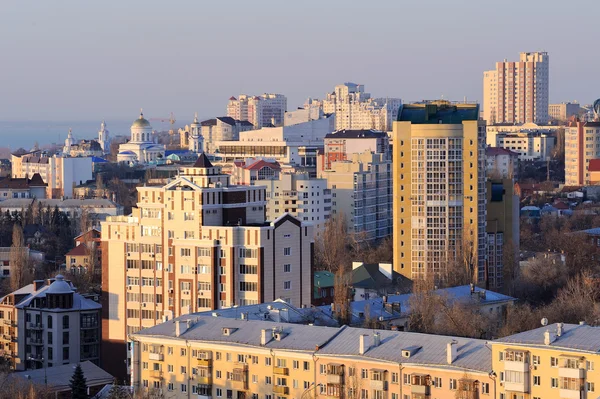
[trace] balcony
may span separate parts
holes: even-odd
[[[289,395],[289,388],[286,386],[276,385],[274,386],[273,387],[273,393],[280,395]]]
[[[529,385],[528,378],[525,378],[522,383],[516,382],[504,382],[504,387],[506,391],[525,393],[529,393]]]
[[[13,322],[13,320],[5,319],[3,321],[4,324],[9,326],[12,327],[16,327],[16,323]]]
[[[40,346],[44,345],[44,343],[43,339],[39,338],[29,338],[28,337],[27,342],[29,345]]]
[[[385,391],[387,391],[387,385],[386,381],[378,380],[371,380],[370,383],[370,388],[374,390]]]
[[[160,370],[150,370],[149,374],[151,378],[156,378],[161,379],[163,376],[163,372]]]
[[[273,367],[273,374],[278,375],[282,375],[287,376],[289,373],[289,369],[286,367]]]
[[[417,395],[422,395],[426,396],[430,395],[430,386],[428,385],[411,385],[411,393]]]
[[[197,383],[201,385],[212,385],[212,376],[197,376],[196,379]]]
[[[164,360],[164,355],[161,353],[149,353],[149,360],[162,361]]]
[[[505,361],[504,363],[504,367],[505,371],[516,371],[526,373],[524,372],[529,372],[529,363],[525,362],[515,361]]]
[[[338,385],[342,384],[342,377],[344,376],[337,374],[328,374],[327,377],[327,383],[330,384],[334,384]]]
[[[44,328],[43,324],[39,323],[37,323],[30,322],[27,327],[28,329],[35,330],[43,330]]]
[[[201,358],[197,359],[197,365],[200,367],[211,367],[212,365],[212,359],[199,359]]]
[[[585,370],[584,368],[574,367],[565,367],[561,366],[560,368],[559,366],[559,377],[573,378],[580,379],[585,378]],[[579,364],[580,367],[585,365],[585,361]]]
[[[576,399],[585,398],[585,393],[579,390],[561,389],[560,388],[559,393],[561,399]]]
[[[12,336],[11,335],[7,335],[5,333],[2,337],[3,339],[7,341],[11,341],[12,340]]]

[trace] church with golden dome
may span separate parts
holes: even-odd
[[[148,120],[144,118],[143,114],[141,111],[139,118],[135,120],[131,126],[131,137],[129,141],[119,146],[119,152],[117,155],[117,162],[131,164],[155,164],[164,159],[166,149],[164,145],[158,144],[154,142],[152,128]]]

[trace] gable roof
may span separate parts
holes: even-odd
[[[600,352],[600,327],[593,327],[588,325],[566,324],[562,324],[562,331],[561,335],[556,337],[556,340],[545,346],[545,332],[548,331],[552,334],[556,333],[559,327],[555,324],[546,326],[508,336],[492,342],[515,344],[532,345],[537,345],[555,349],[567,349],[598,353]]]
[[[244,167],[244,169],[249,170],[259,170],[263,168],[263,167],[267,167],[274,170],[279,170],[281,169],[280,165],[276,162],[268,162],[264,160],[260,159],[262,160],[258,160],[250,165]]]
[[[88,256],[89,254],[89,250],[85,244],[81,243],[73,248],[68,252],[67,252],[65,256]]]
[[[194,164],[193,167],[198,168],[212,168],[213,166],[209,159],[208,158],[205,153],[202,153],[198,158]]]
[[[392,271],[392,279],[387,278],[379,269],[379,264],[364,264],[352,270],[352,286],[355,287],[371,289],[383,288],[387,286],[398,285],[407,285],[407,289],[412,285],[410,279],[407,278],[393,270]]]
[[[31,179],[26,178],[13,178],[9,176],[5,178],[0,180],[0,189],[28,189],[31,187],[43,187],[47,186],[39,173],[35,173]]]

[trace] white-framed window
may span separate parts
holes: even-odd
[[[284,281],[284,290],[291,290],[291,281]]]
[[[291,247],[285,247],[284,250],[284,256],[291,256]]]
[[[541,377],[539,376],[533,376],[533,385],[538,386],[542,385],[541,384]]]
[[[457,388],[457,381],[456,379],[450,378],[449,383],[449,388],[452,390],[456,390]]]
[[[284,264],[284,267],[283,268],[285,273],[290,273],[291,271],[291,264]]]

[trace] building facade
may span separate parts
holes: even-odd
[[[578,116],[582,108],[579,103],[575,102],[564,102],[557,104],[549,104],[549,116],[550,120],[561,122],[566,122],[573,116]]]
[[[311,304],[312,279],[313,227],[285,213],[268,224],[265,220],[266,195],[263,186],[234,186],[229,183],[230,176],[222,174],[220,168],[213,166],[203,153],[194,166],[182,169],[179,177],[165,186],[138,187],[138,206],[129,217],[109,218],[102,226],[103,263],[102,270],[104,292],[103,339],[105,348],[124,356],[127,335],[156,324],[163,320],[202,310],[227,308],[236,305],[254,304],[281,298],[297,306]],[[107,366],[114,375],[122,375],[124,370],[122,360]]]
[[[100,145],[104,154],[110,154],[110,146],[111,142],[110,133],[108,129],[106,129],[106,123],[103,121],[100,126],[100,130],[98,132],[98,139],[97,141]]]
[[[505,258],[513,255],[512,265],[516,264],[519,255],[520,231],[520,219],[519,198],[514,191],[514,180],[510,178],[488,179],[487,184],[486,230],[487,242],[486,273],[485,277],[486,287],[493,289],[499,289],[503,287],[505,274],[504,265],[511,260]],[[505,270],[509,274],[516,275],[517,270]],[[512,254],[505,249],[512,248]]]
[[[149,121],[144,118],[143,113],[140,113],[140,117],[133,122],[130,129],[131,133],[130,140],[126,143],[120,145],[117,157],[117,162],[121,163],[136,164],[155,164],[164,158],[166,149],[164,145],[154,143],[153,131]]]
[[[257,129],[270,126],[283,126],[284,122],[284,115],[287,109],[287,99],[284,95],[278,94],[268,94],[266,93],[259,96],[249,96],[242,93],[238,98],[230,97],[227,107],[227,116],[239,120],[244,120],[249,122]]]
[[[100,320],[101,308],[100,304],[77,293],[71,283],[64,280],[63,276],[57,275],[55,279],[38,280],[0,299],[0,317],[2,321],[2,334],[0,338],[3,353],[10,361],[12,369],[18,371],[51,367],[71,363],[89,361],[99,365],[100,355]]]
[[[371,94],[364,91],[364,85],[347,82],[336,86],[332,92],[326,94],[325,99],[320,101],[311,99],[305,104],[305,108],[312,106],[320,106],[326,114],[335,114],[336,118],[335,130],[350,130],[373,129],[387,132],[392,130],[392,123],[397,117],[398,111],[402,103],[401,98],[371,98]]]
[[[55,155],[50,157],[38,150],[33,152],[21,155],[12,154],[11,158],[13,178],[27,178],[31,179],[35,174],[39,174],[46,185],[46,197],[49,198],[73,197],[73,187],[92,179],[92,157],[66,157]]]
[[[497,62],[495,70],[484,72],[483,85],[483,118],[488,124],[505,123],[546,123],[549,119],[549,57],[547,52],[525,52],[520,54],[519,62],[510,62],[506,60],[502,62]]]
[[[495,146],[501,148],[517,153],[519,161],[545,161],[551,158],[556,145],[556,137],[548,134],[537,131],[538,132],[503,133],[498,133],[495,137],[496,142]]]
[[[392,164],[390,160],[386,159],[384,154],[376,154],[368,151],[358,154],[354,154],[348,160],[331,162],[331,168],[324,170],[318,169],[318,177],[326,179],[328,187],[331,191],[331,217],[344,216],[347,224],[348,232],[356,235],[356,239],[360,241],[368,241],[380,239],[390,236],[392,232]]]
[[[47,185],[43,180],[40,175],[36,173],[30,178],[26,177],[20,178],[13,178],[10,176],[5,177],[4,179],[0,179],[0,201],[12,198],[37,198],[42,199],[46,198]]]
[[[430,277],[444,279],[447,264],[465,256],[469,259],[469,268],[473,271],[473,280],[483,280],[485,267],[485,128],[482,121],[478,121],[478,104],[451,103],[447,101],[434,101],[425,103],[404,105],[394,126],[393,139],[394,185],[393,205],[394,231],[394,269],[410,279]]]
[[[260,399],[321,397],[354,399],[365,398],[383,399],[426,398],[453,398],[457,395],[464,399],[495,398],[496,388],[491,376],[491,356],[485,341],[402,332],[344,327],[340,328],[276,323],[263,321],[192,315],[134,334],[132,384],[137,392],[162,394],[174,398],[188,398],[190,394],[200,398],[255,398]]]
[[[249,122],[245,120],[239,120],[229,117],[219,117],[203,121],[198,124],[197,117],[193,123],[183,129],[179,129],[180,139],[180,147],[187,148],[191,151],[198,153],[205,151],[208,153],[214,153],[217,148],[214,144],[221,141],[234,141],[239,139],[239,134],[244,131],[253,130],[254,126]],[[201,146],[203,151],[194,151],[200,149]]]
[[[324,139],[324,151],[322,168],[329,169],[333,161],[341,161],[350,159],[353,154],[359,154],[368,151],[378,154],[384,154],[384,159],[391,160],[389,137],[386,132],[371,130],[341,130],[326,135]]]
[[[590,185],[590,180],[589,164],[592,159],[600,158],[600,122],[594,122],[572,121],[565,127],[565,184],[572,186]]]
[[[499,147],[492,147],[488,146],[485,151],[486,155],[486,175],[489,177],[516,179],[518,178],[518,160],[519,154],[507,149]]]

